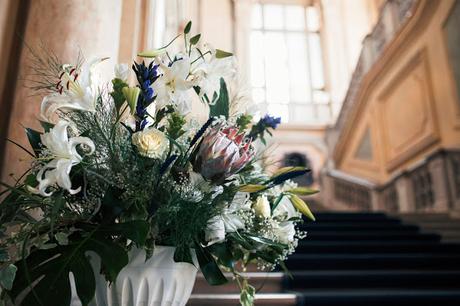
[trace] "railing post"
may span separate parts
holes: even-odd
[[[400,212],[415,212],[415,198],[414,194],[413,185],[410,179],[410,177],[405,174],[403,174],[396,178],[395,183],[397,193],[398,197],[399,209]]]
[[[428,170],[432,178],[432,188],[434,195],[434,201],[432,209],[437,212],[445,212],[449,210],[451,203],[449,191],[449,186],[448,175],[446,172],[446,160],[444,154],[440,153],[428,161]]]
[[[370,190],[371,196],[371,201],[370,205],[371,211],[381,211],[384,209],[382,201],[382,195],[381,191],[376,188],[374,188]]]

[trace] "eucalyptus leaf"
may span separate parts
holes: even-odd
[[[184,34],[188,34],[189,33],[191,29],[192,23],[190,20],[186,25],[184,29]]]
[[[229,52],[218,49],[216,49],[216,58],[224,58],[228,57],[233,56],[233,54]]]
[[[3,267],[0,267],[0,287],[2,287],[8,290],[11,290],[15,276],[17,271],[17,267],[12,264],[10,264]]]
[[[9,258],[8,251],[5,249],[4,248],[0,248],[0,262],[5,262],[9,260]]]
[[[192,45],[196,45],[200,39],[201,35],[202,34],[198,34],[196,35],[191,38],[190,39],[190,44]]]

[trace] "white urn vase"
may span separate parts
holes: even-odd
[[[96,256],[92,256],[92,262],[96,277],[96,292],[94,300],[90,304],[90,306],[185,306],[190,296],[195,282],[198,266],[195,252],[192,250],[192,257],[195,265],[181,262],[177,264],[174,260],[175,247],[156,246],[152,257],[145,261],[145,251],[137,248],[132,250],[129,255],[130,259],[129,263],[120,272],[115,282],[110,285],[106,282],[104,276],[99,274],[100,264],[100,259]],[[72,306],[77,306],[81,304],[75,292],[74,286],[72,286],[72,293],[73,299]]]

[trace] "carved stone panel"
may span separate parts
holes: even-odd
[[[439,139],[434,106],[434,100],[428,62],[425,52],[419,52],[412,58],[406,66],[397,73],[389,83],[379,98],[382,106],[380,114],[383,128],[383,136],[386,165],[387,170],[390,171],[433,143]]]

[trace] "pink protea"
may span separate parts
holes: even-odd
[[[238,133],[238,128],[232,127],[223,128],[218,126],[212,128],[204,137],[195,160],[195,170],[201,173],[205,179],[216,181],[222,181],[241,170],[254,157],[254,150],[251,143],[251,140],[241,133]]]

